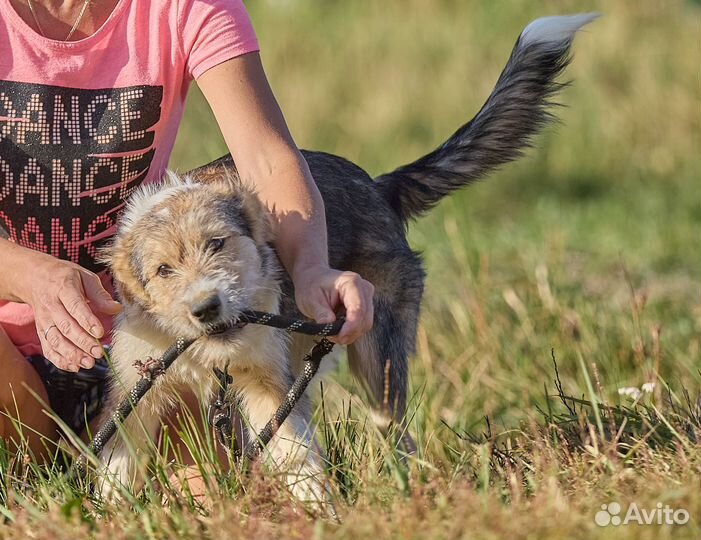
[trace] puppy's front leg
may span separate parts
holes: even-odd
[[[131,487],[137,492],[144,480],[138,475],[140,463],[146,462],[150,459],[160,425],[162,414],[171,402],[167,397],[167,387],[163,387],[162,375],[126,420],[122,423],[121,428],[112,438],[100,454],[104,477],[97,488],[104,497],[113,497],[117,495],[119,485]],[[103,425],[116,410],[118,405],[127,395],[142,375],[133,364],[135,359],[157,358],[162,351],[151,343],[154,341],[138,336],[138,332],[127,325],[125,321],[121,321],[122,327],[117,329],[114,334],[111,356],[114,372],[110,384],[109,397],[99,421],[99,425]]]
[[[328,501],[325,477],[319,450],[314,441],[311,419],[311,408],[309,400],[303,396],[288,418],[277,430],[273,438],[264,451],[262,458],[275,469],[283,471],[286,475],[288,487],[296,498],[304,502],[325,505]],[[291,378],[287,373],[275,378],[271,372],[264,373],[260,370],[248,370],[234,376],[235,385],[242,400],[242,405],[247,416],[251,431],[250,438],[254,439],[272,417],[279,405],[285,400]]]
[[[119,432],[115,434],[102,451],[100,459],[104,466],[103,475],[98,490],[101,496],[108,498],[118,498],[119,487],[124,486],[137,492],[143,484],[143,478],[139,473],[139,467],[149,461],[152,456],[152,448],[160,426],[160,415],[146,403],[140,403],[127,419],[123,423]],[[115,410],[117,401],[110,400],[107,410],[111,411]],[[127,395],[119,392],[114,392],[118,397],[121,393],[120,400]]]

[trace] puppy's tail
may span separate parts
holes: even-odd
[[[489,98],[475,117],[459,129],[437,149],[414,162],[379,177],[376,181],[379,189],[404,221],[418,217],[436,204],[446,195],[481,178],[499,166],[520,156],[543,126],[555,118],[547,109],[554,104],[551,99],[565,84],[555,81],[570,62],[570,49],[575,33],[583,26],[599,16],[595,13],[566,16],[556,16],[537,19],[528,25],[517,40],[511,55]]]

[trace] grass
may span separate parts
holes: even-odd
[[[30,460],[5,454],[1,468],[7,524],[0,526],[1,538],[218,538],[222,537],[347,538],[696,538],[701,524],[700,317],[698,278],[701,216],[699,83],[699,3],[695,2],[512,1],[507,4],[488,1],[316,2],[309,0],[257,0],[249,6],[263,45],[263,61],[299,146],[342,154],[378,175],[433,148],[481,106],[523,25],[539,15],[597,9],[606,15],[579,36],[569,74],[575,83],[562,94],[561,124],[547,130],[531,153],[482,183],[448,199],[410,230],[412,245],[423,252],[429,276],[412,375],[412,427],[421,449],[420,458],[404,464],[368,421],[362,395],[345,368],[324,383],[323,408],[319,406],[320,438],[327,448],[341,524],[310,518],[291,502],[274,477],[258,475],[244,481],[211,469],[211,443],[190,437],[211,480],[212,506],[205,508],[168,481],[168,461],[162,457],[154,470],[163,480],[121,506],[106,506]],[[185,170],[226,152],[205,103],[194,90],[171,165]],[[593,515],[611,501],[653,509],[658,502],[689,511],[691,520],[684,526],[596,526]],[[635,400],[617,390],[654,382],[654,389]]]

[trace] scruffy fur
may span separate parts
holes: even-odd
[[[530,24],[521,35],[495,88],[480,112],[434,152],[374,180],[359,167],[342,158],[319,152],[303,152],[325,202],[331,266],[358,273],[375,285],[375,322],[371,331],[347,349],[351,370],[365,387],[378,424],[385,429],[392,421],[403,426],[407,397],[408,357],[413,353],[424,279],[420,257],[409,247],[405,233],[408,220],[422,215],[444,196],[486,175],[498,166],[518,157],[534,136],[550,119],[550,99],[563,86],[555,81],[569,62],[569,51],[575,32],[596,15],[542,18]],[[196,337],[212,322],[235,319],[242,309],[256,309],[301,317],[295,305],[293,286],[274,253],[268,215],[251,189],[239,180],[233,160],[228,155],[181,178],[171,174],[160,185],[144,187],[131,200],[107,256],[125,310],[117,321],[112,357],[118,371],[107,412],[139,378],[132,361],[161,355],[177,336]],[[307,350],[311,340],[265,327],[251,326],[197,342],[156,384],[124,426],[138,452],[147,452],[149,439],[155,437],[162,416],[173,406],[173,396],[184,389],[194,390],[201,400],[209,400],[215,387],[211,369],[227,363],[252,431],[259,431],[285,396],[295,370],[294,362]],[[290,488],[301,500],[323,500],[322,458],[313,442],[309,403],[305,398],[282,427],[268,448],[268,462],[287,471]],[[122,483],[133,481],[136,458],[119,437],[102,453],[107,469]],[[405,430],[404,449],[414,452],[414,442]],[[142,423],[149,437],[140,435]]]

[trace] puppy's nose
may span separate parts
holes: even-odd
[[[202,301],[191,308],[192,315],[202,322],[207,323],[217,320],[220,314],[221,304],[219,297],[215,294]]]

